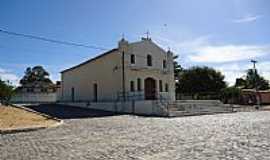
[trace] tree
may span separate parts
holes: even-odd
[[[221,100],[225,103],[227,103],[236,104],[240,102],[241,90],[239,88],[235,87],[228,87],[221,90]]]
[[[178,60],[178,55],[174,55],[173,57],[174,61],[173,63],[174,67],[174,73],[175,79],[178,79],[180,75],[183,70],[182,66],[179,64],[178,65],[177,58]]]
[[[177,58],[178,60],[178,55],[174,55],[173,60],[174,58],[173,66],[174,64],[174,75],[176,82],[175,80],[176,91],[178,91],[180,86],[179,83],[179,77],[180,77],[183,70],[182,66],[179,64],[178,65]]]
[[[226,84],[224,80],[224,75],[217,71],[212,68],[206,67],[207,66],[203,67],[194,67],[184,70],[179,78],[179,87],[177,91],[179,93],[184,93],[192,95],[202,93],[219,93],[222,89],[226,87]]]
[[[235,86],[240,88],[244,88],[246,84],[246,80],[243,78],[237,78],[236,81]]]
[[[11,98],[14,93],[14,87],[7,81],[8,82],[4,81],[3,82],[0,78],[0,100],[1,104],[8,104]]]
[[[41,66],[36,66],[31,69],[29,66],[27,69],[26,69],[24,77],[20,80],[20,84],[23,85],[30,84],[34,82],[53,83],[52,82],[48,77],[49,77],[49,73]]]
[[[257,71],[256,69],[249,69],[245,78],[240,78],[236,79],[236,81],[235,86],[238,87],[246,89],[255,89],[257,88],[259,90],[266,90],[270,88],[269,85],[269,81],[265,80],[264,77],[260,76]]]

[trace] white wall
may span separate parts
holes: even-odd
[[[143,41],[132,43],[130,44],[126,51],[125,57],[126,73],[126,85],[127,91],[130,91],[130,81],[134,81],[135,87],[136,92],[137,90],[137,79],[140,78],[141,80],[141,87],[144,91],[144,80],[149,77],[155,79],[156,83],[156,89],[158,94],[165,95],[165,97],[171,100],[175,100],[175,85],[174,76],[173,57],[172,53],[168,53],[162,49],[150,40],[141,40]],[[152,57],[152,66],[147,66],[147,54],[150,54]],[[135,64],[131,64],[130,59],[131,54],[135,54]],[[163,88],[163,93],[159,93],[159,80],[161,80]],[[169,86],[169,92],[164,94],[166,82]],[[167,60],[167,65],[166,69],[163,68],[163,60]]]
[[[20,93],[18,94],[17,94],[13,97],[12,97],[11,101],[15,103],[16,102],[22,103],[33,102],[56,102],[57,98],[57,94],[55,93]]]
[[[85,108],[102,110],[106,111],[110,111],[120,113],[126,113],[144,115],[157,115],[162,116],[166,115],[166,111],[162,110],[159,105],[157,105],[155,101],[148,100],[148,101],[142,100],[144,101],[136,101],[116,102],[108,102],[88,103],[80,103],[62,102],[58,104],[60,104],[79,107]]]
[[[71,88],[73,87],[75,92],[74,93],[74,101],[93,101],[94,97],[94,91],[93,86],[95,82],[98,87],[98,101],[112,101],[116,99],[117,94],[121,89],[121,84],[120,65],[119,67],[120,61],[120,57],[119,52],[115,51],[115,52],[108,54],[89,63],[87,63],[75,69],[62,73],[62,89],[63,87],[62,93],[61,100],[68,101],[72,101],[71,94]]]

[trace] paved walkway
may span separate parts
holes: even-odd
[[[181,159],[185,160],[192,159],[230,159],[265,160],[270,158],[270,112],[266,111],[262,112],[253,112],[199,116],[176,118],[161,118],[141,117],[125,115],[115,116],[102,115],[89,111],[93,116],[78,118],[70,116],[71,119],[65,117],[65,124],[59,127],[31,132],[5,135],[0,135],[0,160],[30,160],[49,159],[53,160],[86,159],[94,160],[99,159],[112,159],[119,160],[134,159],[140,160],[144,159],[165,160],[169,159],[172,160]]]

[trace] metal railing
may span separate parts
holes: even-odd
[[[162,111],[164,111],[168,116],[169,114],[169,112],[170,102],[168,98],[166,98],[160,94],[157,94],[156,96],[157,98],[156,103],[157,101],[157,106],[159,106]],[[160,104],[162,105],[159,105]]]
[[[116,100],[117,102],[122,101],[127,101],[138,100],[142,100],[144,99],[144,95],[143,92],[117,92],[117,100]]]
[[[145,96],[143,92],[118,92],[117,95],[117,100],[115,102],[115,106],[117,106],[116,104],[119,102],[125,102],[123,101],[135,103],[135,101],[145,100]],[[161,111],[167,114],[169,113],[169,106],[170,100],[169,102],[168,98],[167,98],[160,94],[156,93],[154,93],[154,97],[155,97],[152,101],[152,106],[156,106],[155,109],[159,108]],[[154,108],[151,109],[154,110]]]

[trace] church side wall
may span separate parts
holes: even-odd
[[[121,66],[120,68],[121,60],[121,56],[118,51],[114,51],[114,52],[106,55],[100,58],[76,68],[66,72],[62,73],[62,89],[60,95],[62,101],[95,101],[94,84],[97,84],[97,102],[108,101],[114,101],[117,97],[117,92],[121,91]],[[73,100],[72,95],[75,95]]]

